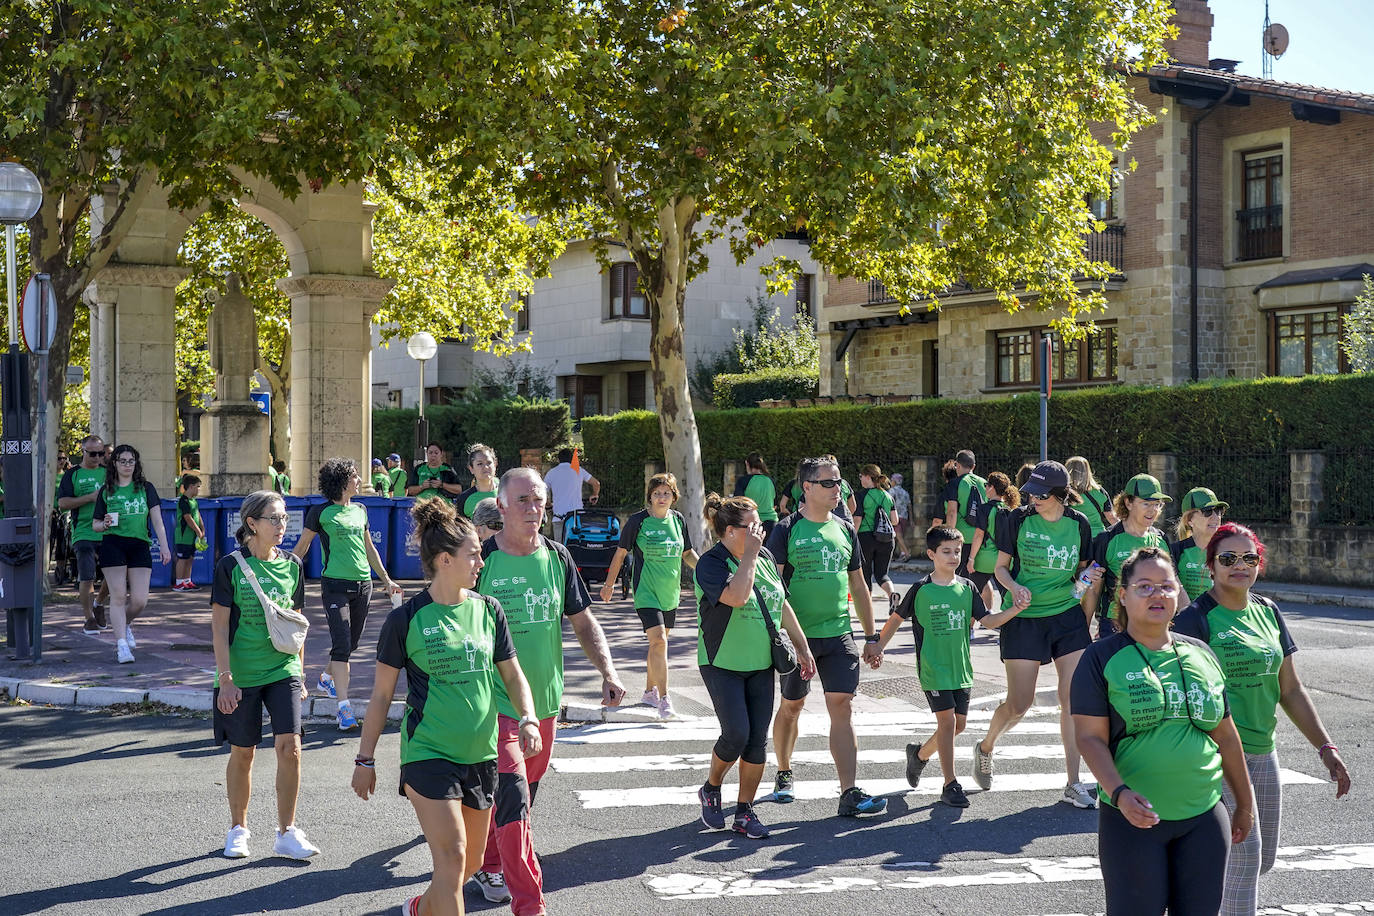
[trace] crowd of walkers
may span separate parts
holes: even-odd
[[[1264,567],[1265,546],[1251,529],[1225,519],[1229,506],[1206,487],[1184,494],[1172,540],[1158,526],[1172,500],[1153,476],[1138,473],[1111,497],[1081,456],[981,476],[967,449],[948,462],[935,522],[923,535],[911,530],[913,496],[875,464],[858,465],[855,491],[832,454],[805,459],[779,491],[761,454],[751,454],[731,496],[708,495],[704,514],[714,545],[694,545],[672,473],[649,478],[643,508],[626,519],[598,597],[608,603],[626,564],[647,653],[643,703],[672,718],[667,643],[677,623],[684,565],[691,572],[697,617],[697,664],[721,728],[698,796],[702,823],[756,840],[770,836],[754,807],[766,770],[770,731],[776,763],[771,801],[795,800],[792,764],[803,705],[817,679],[823,692],[841,816],[881,816],[888,802],[860,787],[853,705],[862,667],[880,668],[886,647],[910,624],[921,691],[936,726],[906,747],[905,777],[914,788],[938,756],[942,803],[962,809],[971,803],[955,769],[954,741],[966,728],[973,683],[971,635],[976,626],[996,631],[1008,689],[975,747],[970,777],[981,790],[993,787],[998,742],[1030,711],[1042,667],[1055,665],[1065,766],[1064,803],[1099,810],[1099,851],[1109,914],[1254,914],[1260,876],[1275,863],[1281,803],[1275,732],[1280,707],[1312,745],[1342,797],[1351,779],[1294,666],[1295,643],[1276,604],[1253,591]],[[246,818],[254,753],[268,715],[277,760],[275,854],[304,859],[319,852],[295,821],[301,756],[301,699],[307,693],[303,639],[283,638],[281,620],[305,619],[303,558],[316,538],[324,551],[321,597],[331,648],[315,686],[337,699],[339,728],[357,729],[349,690],[351,657],[360,644],[376,577],[390,598],[351,786],[365,800],[376,789],[377,745],[402,670],[407,684],[396,786],[413,807],[434,861],[431,888],[405,903],[405,913],[461,913],[464,882],[523,916],[547,912],[529,814],[550,761],[563,689],[563,617],[603,681],[602,704],[619,705],[625,695],[586,585],[563,538],[545,536],[552,506],[575,512],[600,484],[568,454],[546,477],[524,467],[498,474],[495,450],[479,443],[466,452],[466,488],[434,442],[410,472],[373,463],[370,485],[414,496],[414,536],[427,583],[408,600],[376,552],[358,496],[364,477],[353,460],[331,459],[318,470],[318,486],[327,501],[312,508],[293,552],[280,548],[288,517],[281,494],[267,489],[244,498],[234,551],[217,561],[210,598],[215,659],[214,735],[231,746],[225,781],[230,817],[225,856],[250,855]],[[156,490],[144,479],[137,450],[90,437],[58,488],[58,508],[70,510],[87,630],[113,629],[121,662],[136,646],[132,625],[147,604],[152,541],[170,558]],[[922,542],[933,570],[901,593],[888,575],[891,560],[914,554]],[[177,541],[203,533],[187,476],[178,505]],[[109,590],[108,623],[95,610],[97,562]],[[739,764],[734,809],[722,803],[724,778]],[[874,610],[874,585],[886,601],[885,616]]]

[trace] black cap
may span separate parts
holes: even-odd
[[[1032,471],[1025,484],[1019,488],[1023,494],[1046,496],[1051,490],[1059,488],[1067,488],[1069,483],[1068,472],[1064,465],[1056,461],[1045,461],[1037,464]]]

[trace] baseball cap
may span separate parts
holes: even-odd
[[[1165,501],[1172,501],[1170,497],[1162,492],[1162,488],[1158,480],[1149,474],[1138,474],[1130,479],[1126,485],[1124,491],[1127,496],[1146,499],[1155,499]]]
[[[372,466],[375,466],[379,467],[383,466],[383,461],[378,458],[374,458],[371,462]]]
[[[400,455],[396,453],[392,453],[387,456],[387,460],[395,461],[399,462],[401,459]]]
[[[1052,489],[1068,487],[1069,480],[1067,470],[1064,465],[1056,461],[1045,461],[1037,464],[1029,476],[1026,483],[1019,488],[1021,492],[1030,495],[1047,495]]]
[[[1213,491],[1204,487],[1197,487],[1187,492],[1183,498],[1180,511],[1186,512],[1198,509],[1219,508],[1225,511],[1229,510],[1229,504],[1218,499]]]

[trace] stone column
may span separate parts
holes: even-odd
[[[940,459],[929,456],[919,456],[912,459],[912,471],[908,489],[912,502],[910,519],[919,544],[930,524],[932,517],[932,509],[944,484],[940,474]]]
[[[644,485],[647,490],[649,480],[655,475],[662,471],[662,463],[654,461],[645,462],[643,470],[644,476]]]
[[[1322,478],[1326,461],[1324,452],[1317,450],[1294,450],[1289,452],[1290,466],[1290,524],[1296,535],[1319,524],[1323,501]]]
[[[845,333],[826,330],[818,330],[819,356],[819,383],[818,392],[821,397],[842,396],[846,393],[844,363],[834,359],[835,352]]]
[[[82,296],[89,310],[89,347],[90,375],[88,388],[91,414],[90,433],[100,436],[108,444],[114,433],[114,406],[115,402],[114,369],[115,311],[112,288],[107,287],[106,299],[100,296],[97,286],[91,285]]]
[[[731,460],[724,462],[721,495],[728,496],[733,493],[736,479],[743,473],[744,469],[743,462]]]
[[[1147,457],[1147,465],[1148,473],[1160,482],[1163,492],[1173,498],[1175,508],[1181,501],[1183,494],[1179,491],[1179,482],[1176,455],[1169,453],[1149,453]]]
[[[278,288],[292,300],[292,374],[290,398],[291,450],[290,473],[294,489],[304,492],[315,478],[318,467],[329,457],[350,457],[366,468],[371,459],[371,434],[370,321],[394,281],[369,275],[310,274],[277,280]]]

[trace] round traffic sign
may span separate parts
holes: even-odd
[[[20,321],[23,341],[28,350],[35,353],[45,352],[50,349],[55,338],[57,321],[57,302],[48,274],[35,274],[30,279],[24,290],[21,304]]]

